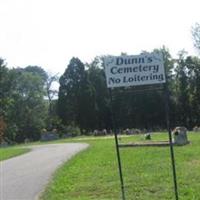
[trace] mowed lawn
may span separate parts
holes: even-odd
[[[68,162],[63,165],[54,175],[52,180],[40,198],[43,200],[96,200],[103,200],[120,199],[121,195],[119,178],[117,161],[115,147],[114,138],[109,139],[83,140],[82,142],[90,143],[90,147],[86,150],[77,155]],[[127,200],[170,200],[174,199],[174,192],[172,174],[171,161],[169,147],[137,147],[133,148],[126,148],[120,149],[122,161],[122,166],[124,177],[126,197]],[[180,200],[200,200],[200,133],[189,133],[188,137],[191,142],[189,145],[179,147],[175,147],[175,152],[178,186]],[[139,141],[143,140],[143,136],[139,135],[126,138],[122,138],[119,142]],[[154,140],[165,140],[169,138],[166,132],[161,134],[154,134],[152,138]]]
[[[31,150],[28,148],[12,147],[7,147],[5,148],[0,148],[0,161],[2,161],[13,157],[18,156],[22,154],[26,153]]]

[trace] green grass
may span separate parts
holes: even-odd
[[[82,140],[85,142],[89,143],[90,147],[86,150],[82,152],[66,163],[55,173],[54,177],[41,197],[42,200],[105,200],[120,199],[121,195],[117,162],[116,156],[114,139],[97,139],[95,140]],[[169,200],[174,199],[174,195],[169,147],[140,147],[136,148],[124,148],[120,150],[121,154],[126,196],[127,200]],[[177,174],[180,200],[199,200],[200,198],[200,145],[200,133],[189,133],[188,137],[191,142],[189,145],[179,147],[175,147],[175,151]],[[119,142],[139,141],[144,140],[142,136],[138,135],[127,138],[122,138]],[[168,139],[167,134],[153,134],[153,140],[164,140]]]
[[[22,154],[26,153],[31,150],[27,148],[13,147],[7,147],[5,148],[0,148],[0,161],[8,159],[13,157],[18,156]]]

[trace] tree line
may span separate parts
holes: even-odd
[[[89,134],[96,129],[99,130],[105,129],[110,130],[113,128],[111,112],[111,103],[108,88],[107,90],[103,62],[104,56],[98,56],[90,63],[84,63],[78,58],[72,58],[69,63],[63,75],[59,77],[60,86],[58,91],[52,89],[52,83],[59,80],[57,75],[49,75],[42,67],[34,66],[28,66],[24,68],[8,68],[4,60],[0,58],[0,139],[3,140],[21,142],[26,139],[35,140],[40,139],[42,132],[56,130],[61,137],[64,134]],[[163,53],[165,69],[166,67],[168,81],[170,106],[170,118],[173,126],[184,126],[191,129],[195,126],[200,126],[200,58],[188,55],[184,50],[179,52],[178,58],[174,59],[166,48],[164,47],[153,51]],[[113,103],[112,105],[117,128],[120,129],[133,128],[157,130],[166,128],[165,120],[164,97],[163,90],[158,90],[151,86],[145,87],[120,88],[116,88],[112,90]],[[200,27],[198,23],[192,30],[195,46],[200,52]]]

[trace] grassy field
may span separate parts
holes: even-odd
[[[98,139],[94,140],[82,140],[90,144],[90,148],[79,154],[61,167],[55,174],[53,179],[40,199],[45,200],[105,200],[120,199],[121,195],[120,188],[118,171],[115,148],[114,139]],[[127,200],[169,200],[174,199],[174,194],[172,176],[171,163],[169,149],[168,147],[138,147],[136,148],[124,148],[120,150],[122,159],[122,163],[125,185],[126,196]],[[189,133],[188,138],[192,142],[188,145],[180,147],[175,147],[175,151],[177,174],[180,200],[199,200],[200,198],[200,145],[200,133]],[[143,136],[133,136],[128,138],[122,138],[120,142],[137,141],[141,141]],[[153,134],[153,140],[163,140],[167,139],[167,134]]]
[[[4,160],[20,155],[28,152],[29,151],[31,150],[28,148],[12,147],[7,147],[5,148],[0,148],[0,161]]]

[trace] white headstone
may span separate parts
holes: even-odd
[[[174,143],[178,145],[184,145],[189,143],[187,136],[187,129],[184,127],[176,127],[173,132],[174,139]]]

